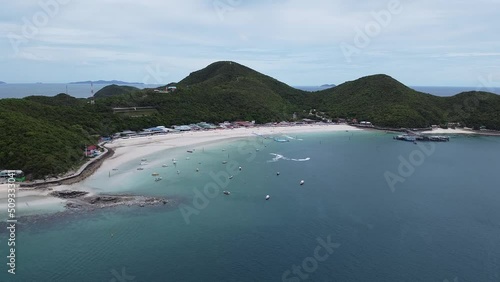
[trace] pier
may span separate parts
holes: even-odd
[[[446,136],[429,136],[414,134],[415,135],[405,134],[403,135],[398,135],[393,137],[393,139],[398,140],[413,142],[419,141],[423,141],[442,142],[448,142],[450,137]]]

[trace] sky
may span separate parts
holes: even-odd
[[[176,82],[216,61],[235,61],[293,86],[306,85],[338,84],[372,74],[387,74],[407,85],[418,86],[445,86],[500,87],[500,16],[500,0],[463,1],[425,0],[360,0],[356,1],[324,0],[197,0],[98,0],[24,0],[20,1],[3,1],[0,13],[0,81],[11,83],[35,82],[54,83],[88,80],[119,80],[157,84]]]

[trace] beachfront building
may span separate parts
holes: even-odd
[[[193,129],[190,126],[186,125],[183,125],[179,126],[174,126],[174,129],[180,131],[190,131]]]
[[[372,123],[367,121],[362,121],[358,124],[361,126],[369,127],[373,127]]]
[[[98,156],[102,153],[101,152],[98,148],[97,146],[93,145],[89,146],[86,146],[86,148],[84,154],[86,157],[90,157],[90,158]]]
[[[204,122],[201,122],[196,125],[200,127],[203,129],[216,129],[216,126],[212,124]]]
[[[238,127],[253,127],[255,125],[255,121],[250,122],[248,121],[235,121],[233,124],[233,126]]]

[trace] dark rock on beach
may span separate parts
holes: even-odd
[[[88,194],[88,192],[82,191],[63,190],[61,191],[54,191],[49,194],[51,195],[59,198],[66,199],[76,198],[84,196]]]

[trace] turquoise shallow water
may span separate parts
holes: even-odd
[[[5,263],[0,273],[0,281],[328,281],[454,281],[500,281],[500,186],[500,139],[488,137],[457,137],[446,143],[436,143],[432,153],[425,154],[418,145],[392,140],[392,135],[378,132],[338,132],[292,136],[302,140],[280,143],[256,137],[196,148],[195,153],[189,155],[184,148],[149,156],[145,171],[136,171],[141,159],[120,166],[109,178],[107,172],[99,172],[84,183],[100,192],[129,193],[174,197],[176,205],[149,208],[122,207],[80,215],[69,215],[21,224],[17,231],[17,273],[15,277],[7,275]],[[402,175],[397,171],[402,158],[408,160],[412,155],[417,163],[412,173]],[[210,174],[222,176],[228,171],[223,161],[243,169],[229,172],[234,178],[219,184]],[[404,178],[391,189],[384,176],[387,171]],[[165,180],[154,182],[151,172],[159,172]],[[2,232],[1,251],[6,249],[6,235]],[[331,240],[330,253],[321,244]],[[231,196],[222,195],[222,190],[230,190]],[[177,168],[172,165],[172,158],[177,158]],[[268,202],[263,198],[268,194],[272,197]],[[298,185],[303,178],[305,185]]]

